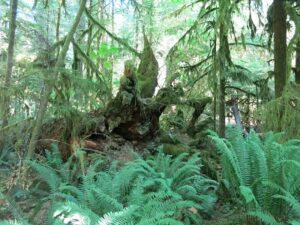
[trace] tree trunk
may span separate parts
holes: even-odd
[[[296,55],[296,63],[295,78],[295,82],[298,84],[300,84],[300,42],[299,40],[297,44]]]
[[[110,100],[113,96],[112,92],[113,88],[113,83],[114,67],[114,60],[115,56],[113,54],[111,57],[111,68],[109,78],[109,86],[110,90],[109,97]],[[111,17],[112,23],[111,21],[112,31],[114,34],[115,30],[115,4],[114,0],[112,0],[111,3]],[[111,39],[111,46],[114,47],[114,39]]]
[[[35,149],[37,140],[41,130],[42,124],[47,107],[48,101],[48,99],[54,86],[54,82],[57,78],[58,77],[60,68],[63,67],[65,58],[71,41],[75,32],[80,21],[80,19],[84,11],[86,2],[88,0],[81,0],[80,7],[77,14],[73,24],[69,32],[68,33],[62,49],[60,53],[57,61],[55,65],[51,80],[46,83],[45,89],[40,103],[34,128],[32,134],[28,149],[28,153],[27,157],[30,158],[33,156]]]
[[[60,28],[61,14],[61,10],[62,6],[60,2],[57,4],[59,4],[58,8],[57,11],[58,9],[57,15],[56,30],[56,42],[59,42],[60,36]],[[58,47],[57,50],[56,56],[58,57],[59,55],[60,47]]]
[[[240,113],[237,100],[238,99],[232,98],[231,102],[232,102],[231,108],[235,121],[236,125],[242,130],[243,130],[243,127]]]
[[[274,62],[275,84],[275,97],[277,98],[281,96],[285,85],[286,84],[287,62],[287,25],[286,20],[287,18],[284,6],[284,1],[282,0],[274,0],[273,5],[274,9],[273,13],[274,35]]]
[[[13,63],[13,58],[15,42],[15,38],[16,22],[18,3],[18,0],[11,0],[10,3],[10,11],[11,9],[9,28],[9,41],[7,57],[7,64],[5,82],[5,87],[6,89],[4,93],[3,106],[3,111],[2,122],[3,120],[2,126],[3,128],[8,125],[8,121],[10,113],[10,96],[9,92],[10,90],[12,73]]]
[[[226,100],[225,102],[226,92],[226,79],[225,75],[226,59],[226,50],[227,32],[225,31],[225,27],[224,23],[221,23],[219,31],[219,43],[220,43],[218,55],[218,59],[219,85],[219,128],[218,132],[220,137],[225,137],[225,130],[226,126],[225,119],[225,115],[226,113],[225,108]]]
[[[233,3],[229,0],[219,0],[219,11],[217,25],[217,32],[216,30],[219,46],[217,53],[217,69],[216,69],[218,76],[219,96],[219,106],[218,110],[219,114],[219,127],[218,132],[220,137],[225,137],[225,130],[226,126],[225,121],[226,116],[225,115],[226,111],[225,107],[226,101],[225,103],[226,91],[226,72],[228,67],[232,65],[228,40],[229,25],[231,20],[231,12],[232,14],[231,8]]]
[[[226,94],[225,89],[226,84],[225,75],[223,75],[225,74],[221,75],[219,82],[219,132],[218,132],[220,137],[225,137],[225,130],[226,126],[225,119],[225,99]]]

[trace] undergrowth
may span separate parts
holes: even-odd
[[[240,214],[239,222],[232,224],[257,224],[278,225],[283,224],[300,225],[300,140],[294,140],[284,141],[283,134],[270,132],[262,136],[252,131],[247,135],[237,128],[229,128],[225,140],[212,131],[209,136],[216,146],[219,153],[223,175],[219,183],[200,174],[201,160],[200,155],[196,154],[191,156],[185,153],[175,157],[159,153],[146,159],[141,158],[137,154],[135,160],[122,165],[116,161],[108,165],[99,158],[90,162],[82,163],[80,150],[65,163],[61,158],[60,152],[57,146],[53,146],[52,150],[47,152],[44,160],[26,162],[39,177],[30,191],[36,200],[35,209],[30,212],[30,216],[23,219],[16,203],[12,202],[11,206],[12,214],[19,222],[13,221],[2,221],[0,224],[29,224],[36,224],[36,217],[42,213],[43,224],[56,225],[64,224],[113,225],[139,225],[174,224],[195,225],[202,224],[206,221],[216,219],[209,216],[216,215],[215,205],[217,198],[216,193],[228,193],[230,201]],[[225,201],[221,194],[220,201]],[[225,218],[227,225],[230,218]],[[212,223],[220,225],[225,221],[218,223]]]
[[[249,214],[250,218],[247,224],[257,224],[259,220],[265,224],[300,224],[300,178],[299,174],[300,164],[300,140],[290,140],[282,143],[282,134],[268,133],[262,138],[252,130],[245,138],[243,132],[237,128],[228,129],[228,135],[227,139],[222,139],[216,134],[212,132],[210,136],[214,142],[221,155],[221,161],[223,173],[223,181],[222,181],[233,199],[243,206]]]
[[[72,157],[66,162],[62,161],[58,148],[54,146],[52,150],[47,152],[45,161],[30,161],[29,164],[39,176],[40,182],[36,185],[34,194],[39,199],[33,214],[29,220],[34,222],[34,217],[49,203],[44,223],[53,225],[58,224],[112,224],[116,225],[137,224],[141,225],[162,224],[202,224],[203,218],[211,213],[216,200],[215,193],[218,183],[205,177],[200,174],[201,162],[199,155],[190,156],[183,154],[175,158],[161,153],[146,160],[139,157],[121,168],[116,161],[107,168],[101,160],[96,160],[83,171],[75,165]]]

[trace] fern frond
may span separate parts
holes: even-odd
[[[238,187],[242,185],[243,185],[243,180],[241,172],[241,169],[239,165],[237,156],[233,150],[232,149],[230,143],[226,143],[226,141],[219,137],[214,135],[209,135],[209,136],[214,142],[217,148],[221,154],[221,162],[224,169],[225,178],[229,180],[230,180],[231,183],[233,187]]]
[[[272,196],[275,198],[279,198],[285,200],[291,208],[294,213],[299,220],[300,218],[300,201],[299,201],[293,196],[289,193],[287,192],[285,192],[285,195],[276,195]]]
[[[257,218],[262,222],[267,225],[283,225],[283,223],[278,222],[272,215],[266,212],[260,211],[252,211],[254,212],[249,212],[249,215]]]
[[[89,209],[85,207],[72,202],[58,202],[53,205],[50,212],[49,213],[49,219],[48,219],[50,224],[77,224],[96,225],[99,220],[99,217],[93,212]]]
[[[28,225],[30,224],[25,221],[18,221],[6,220],[2,220],[1,222],[0,220],[0,225]]]
[[[295,220],[289,221],[289,224],[292,225],[300,225],[300,218],[299,220]]]
[[[137,206],[131,206],[127,208],[124,208],[123,210],[115,212],[111,212],[107,213],[102,217],[100,219],[97,224],[100,225],[107,225],[112,224],[117,225],[130,224],[134,224],[134,215],[133,217],[134,212],[138,210],[139,207]]]
[[[39,175],[44,182],[49,186],[51,191],[54,192],[58,189],[59,186],[62,181],[61,179],[54,170],[53,168],[45,166],[41,164],[34,161],[28,161],[28,163]]]
[[[259,206],[255,196],[252,191],[251,188],[244,186],[240,186],[240,191],[242,195],[244,198],[246,205],[248,209],[251,208],[252,210],[256,210],[259,209]]]

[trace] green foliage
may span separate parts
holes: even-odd
[[[2,191],[0,191],[0,200],[6,203],[7,205],[8,210],[12,215],[13,217],[19,221],[22,221],[22,224],[26,225],[27,223],[27,222],[24,217],[23,213],[19,206],[13,198],[9,196],[2,193]],[[8,224],[20,224],[16,222],[18,221],[10,221],[6,220],[8,221],[0,221],[0,225],[1,223]]]
[[[46,161],[44,162],[28,161],[29,165],[36,171],[37,171],[40,178],[43,181],[48,185],[50,193],[60,192],[61,188],[65,185],[69,185],[73,183],[76,178],[77,173],[78,169],[75,163],[73,162],[74,160],[73,156],[69,158],[67,162],[63,163],[60,152],[57,145],[52,145],[51,151],[46,151]]]
[[[69,221],[72,225],[75,220],[82,221],[82,224],[99,224],[99,221],[108,224],[201,224],[203,214],[210,213],[216,200],[215,191],[217,184],[216,182],[200,175],[200,159],[198,155],[194,155],[189,159],[187,154],[182,154],[173,159],[171,157],[161,153],[151,159],[145,160],[139,158],[119,169],[114,163],[111,167],[104,171],[98,170],[102,162],[98,160],[87,168],[86,175],[82,175],[80,184],[76,185],[69,176],[62,174],[62,168],[67,169],[70,162],[62,163],[56,147],[53,153],[47,153],[47,163],[30,162],[30,164],[38,173],[43,181],[47,183],[49,187],[49,193],[45,195],[51,202],[51,207],[48,213],[48,224],[62,224],[62,221]]]
[[[286,87],[282,96],[270,102],[265,105],[262,113],[264,124],[264,130],[282,131],[285,132],[284,137],[285,139],[294,138],[300,138],[300,131],[299,126],[300,120],[300,116],[299,112],[300,108],[300,103],[299,105],[300,98],[299,89],[300,89],[299,85],[295,84],[288,84]]]
[[[91,57],[92,59],[103,58],[101,59],[105,58],[110,57],[113,55],[118,53],[119,52],[119,48],[118,48],[114,46],[109,46],[108,44],[104,43],[99,47],[98,51],[93,52],[91,53]]]
[[[292,140],[285,142],[279,142],[283,139],[281,134],[267,133],[263,140],[252,130],[245,138],[239,128],[231,128],[228,132],[228,140],[219,138],[214,132],[210,136],[216,145],[221,155],[221,162],[223,169],[224,178],[228,184],[233,198],[243,200],[245,208],[249,211],[254,211],[249,214],[257,217],[267,224],[271,224],[279,218],[286,218],[299,220],[299,196],[300,184],[299,180],[300,144],[300,140]]]
[[[4,221],[0,221],[0,225],[27,225],[28,223],[24,221],[20,222],[21,221],[6,220]]]

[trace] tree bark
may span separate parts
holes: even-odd
[[[56,30],[56,42],[59,42],[60,38],[60,28],[61,14],[61,10],[62,6],[60,2],[57,4],[59,4],[58,8],[57,11],[58,9],[57,15]],[[58,47],[57,50],[56,56],[58,57],[59,55],[60,47]]]
[[[240,112],[238,106],[237,99],[232,99],[232,103],[231,108],[236,124],[241,130],[243,130],[243,126],[242,124]]]
[[[298,41],[296,51],[296,63],[295,78],[295,82],[298,84],[300,84],[300,41]]]
[[[218,85],[219,97],[218,101],[219,107],[218,106],[219,118],[219,126],[218,132],[220,137],[225,137],[225,131],[226,125],[225,121],[226,115],[225,116],[226,110],[225,104],[226,104],[225,98],[226,96],[226,73],[228,67],[232,66],[228,41],[229,24],[231,23],[231,16],[232,12],[231,9],[233,2],[229,0],[219,0],[219,12],[217,24],[217,35],[219,46],[217,53],[217,67],[216,71],[218,75],[218,80],[219,84]]]
[[[225,123],[226,115],[225,117],[226,112],[225,108],[226,100],[225,101],[226,93],[226,78],[225,73],[226,63],[226,50],[227,32],[224,23],[221,23],[219,31],[219,43],[220,43],[218,55],[218,59],[219,85],[219,126],[218,132],[220,137],[225,137],[226,121]]]
[[[70,30],[67,35],[66,39],[62,48],[59,54],[58,59],[55,65],[54,70],[52,74],[51,81],[47,82],[46,84],[44,92],[40,102],[39,109],[37,115],[36,121],[35,122],[35,126],[33,130],[30,142],[28,148],[28,152],[27,157],[31,159],[33,155],[35,150],[37,140],[41,130],[42,124],[47,107],[49,97],[54,86],[54,83],[57,78],[58,77],[60,68],[63,67],[65,58],[71,41],[80,21],[80,19],[82,15],[85,8],[85,5],[87,0],[81,0],[80,7],[77,14],[73,24]]]
[[[14,53],[15,39],[16,21],[18,4],[18,0],[11,0],[10,3],[10,7],[11,13],[10,13],[9,34],[9,41],[7,57],[7,64],[5,82],[5,86],[6,90],[4,93],[3,105],[2,128],[6,127],[8,125],[8,121],[10,113],[10,100],[9,89],[11,85],[11,81],[13,65],[13,57]]]
[[[274,0],[273,5],[274,9],[273,14],[273,21],[274,27],[273,25],[274,33],[274,62],[275,84],[275,97],[277,98],[281,96],[285,85],[286,84],[287,64],[287,25],[286,20],[287,18],[284,6],[284,1],[282,0]]]
[[[225,137],[225,128],[226,130],[225,115],[226,111],[225,110],[225,106],[226,100],[225,102],[226,91],[225,93],[226,87],[225,89],[226,84],[225,75],[223,74],[221,78],[220,76],[219,83],[219,132],[218,132],[220,137]]]

